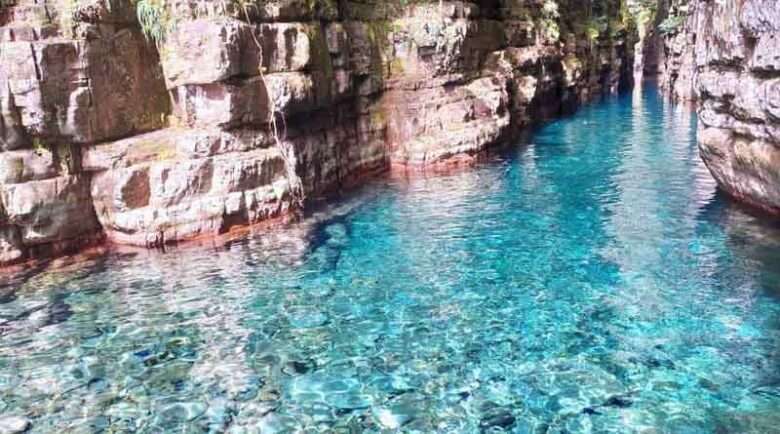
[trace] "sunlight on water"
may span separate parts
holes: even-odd
[[[303,223],[272,234],[258,235],[218,248],[190,248],[161,253],[113,254],[68,270],[33,270],[8,281],[0,290],[0,414],[28,418],[32,432],[430,432],[770,433],[780,428],[780,224],[752,215],[722,197],[699,159],[695,143],[695,115],[685,108],[666,105],[651,88],[607,100],[539,129],[528,139],[476,169],[445,176],[400,180],[378,180],[312,215]]]

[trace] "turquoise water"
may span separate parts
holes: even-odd
[[[597,433],[780,433],[780,224],[748,213],[721,196],[698,158],[694,142],[695,118],[686,108],[668,106],[649,88],[644,93],[610,98],[550,124],[475,169],[429,178],[378,180],[311,213],[304,222],[268,235],[256,235],[221,247],[180,249],[161,253],[116,253],[64,270],[33,270],[5,283],[0,291],[0,414],[27,417],[33,432],[242,432]]]

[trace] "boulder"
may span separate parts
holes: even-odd
[[[778,144],[737,135],[728,129],[705,127],[699,130],[699,148],[704,162],[722,189],[737,199],[772,213],[780,213],[780,148]]]

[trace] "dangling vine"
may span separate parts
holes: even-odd
[[[256,46],[259,54],[258,74],[268,99],[270,117],[269,121],[272,137],[284,160],[293,200],[298,209],[303,209],[305,194],[302,181],[296,170],[297,163],[293,144],[281,140],[276,116],[284,120],[283,114],[277,107],[263,70],[262,55],[263,57],[262,45],[258,39],[255,32],[250,32],[253,42]],[[167,0],[136,0],[136,12],[143,34],[161,50],[168,34],[175,30],[176,22],[172,15]],[[238,12],[247,23],[251,22],[246,0],[221,0],[216,3],[216,9],[220,10],[203,11],[204,14],[217,13],[227,16]]]
[[[142,33],[159,48],[164,41],[167,35],[172,29],[174,22],[171,18],[170,13],[165,4],[165,0],[138,0],[135,5],[137,18],[141,27]]]
[[[288,178],[291,183],[291,192],[293,200],[299,209],[303,209],[305,194],[301,178],[297,173],[296,168],[297,162],[295,156],[294,146],[288,142],[284,142],[280,139],[277,122],[277,112],[283,120],[283,113],[277,110],[276,102],[272,95],[264,75],[262,61],[262,46],[257,37],[255,32],[251,32],[252,38],[258,50],[259,56],[258,69],[259,77],[264,86],[268,101],[270,114],[271,133],[277,147],[280,150],[286,166]],[[238,0],[242,12],[246,21],[250,23],[250,19],[247,7],[243,0]]]

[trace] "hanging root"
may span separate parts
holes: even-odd
[[[281,154],[285,164],[288,179],[291,185],[291,192],[293,203],[298,210],[303,210],[305,198],[305,193],[301,179],[296,170],[297,161],[295,155],[295,150],[292,143],[281,141],[277,123],[277,114],[284,121],[283,113],[277,109],[276,104],[264,75],[262,63],[262,47],[255,33],[251,31],[252,39],[260,54],[260,61],[258,67],[259,77],[265,89],[269,105],[271,133],[277,148],[281,150]],[[247,22],[250,23],[250,18],[245,1],[239,0],[239,4],[242,12]]]
[[[258,66],[259,77],[268,97],[270,117],[269,122],[272,136],[276,146],[281,150],[290,184],[293,205],[299,210],[303,209],[305,194],[302,182],[296,171],[295,147],[290,143],[281,140],[277,124],[277,116],[284,121],[283,113],[278,110],[270,89],[264,75],[262,64],[262,46],[255,33],[251,32],[253,41],[257,48],[261,60]],[[136,6],[138,18],[145,36],[160,48],[169,30],[173,28],[176,24],[167,8],[170,0],[132,0]],[[226,16],[236,12],[243,15],[247,23],[251,23],[246,0],[218,0],[213,3],[202,3],[196,13],[206,15],[220,13]],[[236,4],[239,8],[238,12],[233,8]],[[4,4],[5,0],[0,0],[0,4]]]

